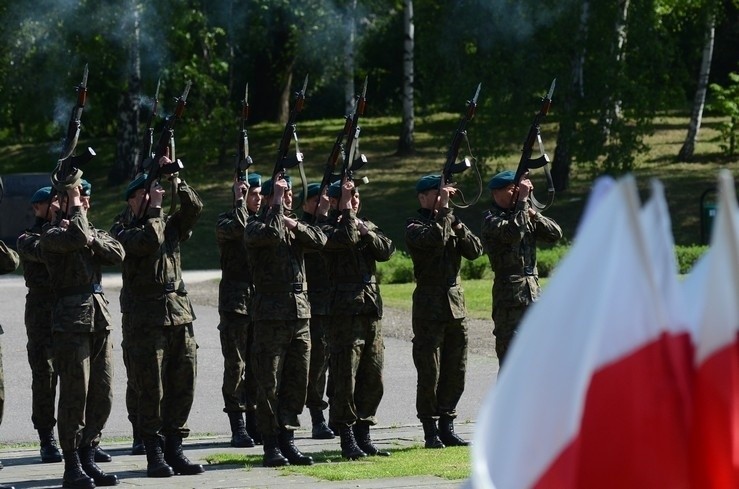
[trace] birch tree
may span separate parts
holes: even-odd
[[[404,0],[404,23],[403,70],[402,105],[402,127],[397,152],[398,155],[406,155],[414,153],[415,149],[414,144],[414,35],[413,0]]]

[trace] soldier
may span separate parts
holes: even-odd
[[[254,327],[253,364],[258,386],[257,413],[258,429],[262,436],[264,447],[263,465],[269,467],[288,465],[311,465],[314,459],[303,454],[294,444],[294,430],[300,427],[299,418],[306,400],[309,359],[311,346],[309,329],[310,305],[308,300],[303,251],[307,249],[321,249],[327,239],[318,227],[298,221],[289,210],[292,203],[292,192],[286,179],[279,178],[262,183],[262,193],[268,196],[258,216],[247,223],[244,238],[250,262],[254,264],[253,275],[255,289],[252,308]]]
[[[253,288],[251,267],[248,261],[244,241],[244,231],[247,221],[259,211],[261,200],[261,176],[257,173],[249,173],[247,182],[236,180],[233,185],[234,201],[233,209],[219,215],[216,227],[216,235],[221,261],[222,278],[219,287],[219,310],[220,322],[218,326],[224,363],[222,391],[224,402],[224,412],[228,415],[232,434],[231,447],[254,447],[256,441],[261,441],[256,429],[256,382],[251,364],[250,346],[253,327],[249,309]]]
[[[65,217],[45,226],[40,239],[41,257],[48,269],[50,282],[55,298],[52,314],[52,341],[55,366],[59,375],[58,431],[65,464],[63,487],[86,488],[119,484],[117,477],[102,471],[95,463],[95,449],[112,407],[112,344],[109,339],[112,322],[101,284],[101,267],[120,264],[124,255],[123,248],[105,232],[96,229],[89,223],[81,201],[80,170],[61,183],[53,177],[54,185],[64,203]]]
[[[7,246],[4,242],[0,240],[0,274],[5,274],[10,273],[17,269],[19,262],[18,254]],[[2,353],[1,342],[0,344],[0,423],[1,425],[4,409],[5,392],[4,389],[4,375],[2,361]],[[0,489],[13,489],[13,486],[2,484],[0,484]],[[3,334],[2,326],[0,326],[0,335]],[[0,463],[0,470],[2,467],[2,463]]]
[[[513,171],[507,170],[499,173],[490,180],[488,187],[491,191],[492,207],[484,214],[481,237],[494,275],[494,279],[492,291],[493,299],[492,317],[494,322],[495,348],[501,366],[522,317],[529,305],[538,299],[540,292],[536,262],[536,249],[537,239],[551,244],[562,238],[562,230],[555,221],[540,214],[530,203],[529,195],[534,186],[525,174],[517,187],[514,182],[515,175]]]
[[[417,415],[423,425],[426,448],[443,448],[447,446],[465,446],[469,443],[454,432],[453,421],[456,416],[456,407],[464,389],[468,340],[466,322],[466,310],[460,276],[461,258],[473,260],[482,255],[482,243],[454,213],[448,204],[457,189],[450,185],[440,186],[440,175],[426,175],[417,182],[416,191],[420,206],[417,216],[408,219],[405,234],[406,243],[413,262],[416,285],[413,296],[412,324],[413,328],[413,357],[418,376],[416,402]]]
[[[375,274],[377,261],[388,261],[396,249],[392,241],[372,222],[357,217],[361,197],[352,180],[343,182],[336,182],[329,187],[328,194],[332,201],[338,201],[336,210],[323,228],[328,237],[324,253],[333,288],[331,307],[331,317],[328,332],[330,354],[329,358],[333,389],[330,401],[330,425],[339,429],[342,453],[345,458],[355,459],[369,455],[389,456],[389,452],[378,449],[371,441],[370,426],[377,423],[376,413],[383,394],[382,376],[384,347],[381,320],[383,311],[379,287]]]
[[[161,203],[165,192],[156,179],[151,184],[150,190],[145,189],[147,174],[141,174],[128,185],[124,196],[134,219],[129,226],[117,225],[113,234],[123,244],[127,255],[123,265],[123,282],[131,310],[137,313],[130,315],[130,333],[126,340],[129,359],[129,367],[133,372],[135,389],[138,396],[138,427],[145,446],[147,459],[147,477],[169,477],[175,474],[192,475],[204,472],[202,465],[192,463],[183,453],[182,440],[190,434],[186,423],[193,403],[197,366],[197,349],[192,322],[196,318],[182,278],[180,243],[189,239],[204,205],[197,193],[175,174],[171,176],[176,187],[180,206],[172,215],[164,216]],[[163,156],[158,163],[163,166],[172,161]],[[162,435],[164,439],[164,452],[162,452]]]
[[[327,425],[323,412],[329,405],[323,398],[327,385],[328,359],[327,341],[325,335],[325,325],[328,318],[330,302],[330,283],[324,260],[321,254],[317,252],[305,252],[305,264],[308,286],[308,293],[311,309],[310,327],[311,351],[307,391],[306,406],[309,410],[312,422],[312,439],[333,439],[336,435]],[[325,218],[329,204],[329,199],[325,192],[319,197],[320,183],[313,183],[307,186],[307,198],[303,199],[303,215],[300,221],[310,224],[316,224],[318,219]]]
[[[51,326],[52,318],[53,292],[50,286],[47,268],[42,259],[39,242],[44,224],[55,221],[58,206],[50,204],[57,199],[51,186],[38,189],[32,196],[31,203],[35,218],[34,224],[18,237],[17,244],[18,253],[22,263],[25,282],[28,289],[25,306],[25,322],[27,337],[27,353],[32,375],[32,411],[31,418],[34,428],[39,432],[41,462],[46,463],[61,462],[62,458],[53,431],[56,424],[55,411],[56,388],[58,376],[54,367],[52,348],[52,333]]]

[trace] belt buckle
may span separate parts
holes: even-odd
[[[447,281],[447,285],[448,287],[452,287],[456,285],[456,278],[452,279],[453,278],[448,278]]]
[[[173,282],[169,282],[165,284],[164,289],[165,293],[171,293],[175,291],[175,283]]]
[[[293,292],[296,293],[302,293],[303,291],[303,283],[293,283]]]
[[[101,284],[96,284],[98,283],[94,284],[93,285],[93,293],[96,294],[102,294],[103,292],[103,288]]]
[[[368,284],[372,283],[372,275],[368,274],[364,274],[362,278],[364,284]]]
[[[524,274],[527,276],[532,276],[533,274],[533,267],[531,266],[525,266],[524,269]]]

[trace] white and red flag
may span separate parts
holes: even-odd
[[[661,190],[654,192],[652,205],[641,211],[633,177],[622,178],[592,206],[568,255],[560,263],[540,299],[526,314],[498,380],[480,412],[473,447],[473,487],[478,488],[689,488],[690,352],[685,327],[675,323],[675,315],[669,309],[675,294],[666,294],[664,281],[678,280],[669,262],[654,259],[662,253],[672,253],[669,221]]]

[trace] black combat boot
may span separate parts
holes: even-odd
[[[86,447],[80,447],[78,451],[81,465],[84,472],[94,480],[95,486],[113,486],[118,485],[119,481],[116,475],[112,474],[108,474],[101,470],[99,466],[95,462],[95,447],[88,446]]]
[[[247,410],[245,413],[245,427],[248,434],[253,440],[256,445],[262,445],[262,437],[257,428],[256,417],[256,412],[253,410]]]
[[[144,443],[147,462],[147,477],[157,478],[170,477],[174,476],[174,472],[170,466],[164,461],[164,457],[162,449],[161,440],[159,436],[155,436],[153,437],[144,439]]]
[[[359,448],[355,439],[352,427],[348,426],[343,426],[339,429],[341,452],[342,450],[342,456],[347,459],[354,460],[367,456],[367,454]]]
[[[378,449],[373,443],[370,436],[370,424],[366,422],[357,422],[353,427],[354,436],[358,447],[369,456],[390,456],[390,452]]]
[[[436,421],[433,419],[423,419],[422,421],[424,433],[425,443],[425,448],[436,449],[445,448],[445,446],[439,438]]]
[[[202,465],[193,463],[184,455],[182,445],[182,438],[178,435],[167,435],[165,438],[165,445],[164,458],[168,465],[170,465],[175,473],[179,475],[195,475],[205,472]]]
[[[63,488],[78,489],[95,489],[95,481],[83,471],[77,450],[72,451],[64,451],[63,456],[65,464],[63,479]]]
[[[328,426],[324,417],[322,409],[311,408],[310,413],[312,421],[312,439],[331,439],[335,438],[335,434]]]
[[[57,442],[54,436],[53,429],[40,429],[38,430],[40,442],[40,451],[41,461],[44,463],[54,463],[62,461],[62,455],[58,447]]]
[[[447,446],[465,446],[469,445],[469,442],[461,438],[455,433],[453,423],[453,417],[442,415],[439,420],[439,439]]]
[[[313,461],[312,457],[304,455],[294,444],[294,431],[290,430],[281,429],[278,435],[278,446],[284,457],[288,460],[291,465],[312,465]]]
[[[254,447],[255,445],[254,441],[247,432],[243,415],[241,412],[229,412],[228,414],[232,436],[230,444],[233,447]]]
[[[265,435],[263,438],[263,451],[264,449],[263,464],[264,467],[277,467],[289,465],[288,459],[283,455],[278,446],[277,436],[272,435]]]
[[[106,452],[105,452],[99,445],[95,447],[94,457],[94,461],[98,463],[112,462],[112,456]]]
[[[130,455],[145,455],[146,453],[145,446],[143,440],[139,431],[135,423],[132,422],[132,434],[133,438],[131,450]]]

